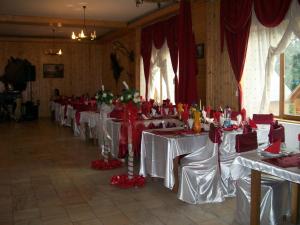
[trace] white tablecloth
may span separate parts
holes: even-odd
[[[89,132],[89,134],[88,134],[90,138],[98,138],[100,134],[99,132],[101,132],[100,126],[101,124],[100,114],[96,112],[92,111],[83,111],[81,112],[80,113],[80,129],[81,135],[80,135],[83,139],[85,136],[85,132]],[[83,128],[85,128],[85,124],[89,125],[88,126],[88,130],[87,131]]]
[[[254,151],[238,154],[240,155],[236,157],[231,166],[231,177],[235,180],[248,176],[251,174],[251,169],[252,169],[266,173],[292,182],[299,183],[300,183],[300,169],[296,167],[286,168],[284,168],[276,166],[264,161],[262,161],[262,157],[258,154],[256,150]]]
[[[181,135],[177,136],[165,135],[156,135],[150,131],[144,131],[142,135],[141,151],[140,162],[140,175],[147,176],[148,174],[153,177],[157,177],[164,178],[164,184],[167,188],[172,189],[174,184],[173,167],[173,159],[177,156],[190,153],[196,150],[205,145],[208,139],[208,133],[201,133],[200,135],[186,136]]]
[[[107,123],[107,132],[111,139],[111,153],[113,157],[117,157],[118,156],[119,148],[119,140],[120,134],[121,122],[116,121],[112,119],[108,119],[106,125]],[[152,123],[156,126],[158,126],[161,122],[168,123],[175,123],[177,127],[182,125],[182,122],[176,119],[168,118],[164,118],[166,119],[145,120],[137,121],[137,123],[145,123],[143,124],[147,127],[150,123]]]

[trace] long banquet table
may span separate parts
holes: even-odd
[[[174,185],[175,181],[173,170],[173,160],[177,157],[181,155],[188,154],[198,149],[206,144],[208,137],[208,132],[192,135],[176,135],[172,134],[170,135],[166,133],[159,135],[152,131],[164,131],[169,130],[169,131],[181,129],[183,128],[170,128],[168,129],[161,129],[145,131],[143,132],[141,145],[140,166],[140,175],[147,176],[148,174],[153,177],[164,178],[164,184],[167,188],[172,189]]]
[[[251,173],[251,212],[250,225],[256,225],[260,224],[260,204],[261,182],[261,173],[264,173],[272,175],[291,182],[292,184],[292,196],[291,198],[292,202],[291,206],[292,219],[292,223],[296,224],[297,220],[297,215],[299,208],[299,203],[300,177],[300,168],[298,167],[283,168],[261,160],[264,159],[255,151],[243,153],[236,157],[231,166],[231,175],[234,180],[247,176]]]
[[[106,122],[107,132],[111,139],[111,153],[113,157],[117,157],[118,156],[119,148],[120,130],[122,122],[114,119],[108,119]],[[143,123],[146,127],[151,123],[152,123],[156,126],[157,126],[161,123],[167,124],[168,123],[174,123],[176,126],[177,127],[182,125],[183,123],[180,121],[174,118],[161,118],[161,119],[141,120],[136,121],[137,125],[139,123]]]

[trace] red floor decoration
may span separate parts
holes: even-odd
[[[98,170],[108,170],[118,168],[122,166],[123,164],[122,162],[116,159],[111,159],[109,160],[108,161],[108,162],[103,161],[105,160],[95,160],[91,162],[91,168]]]
[[[133,175],[135,176],[131,179],[128,178],[128,174],[123,174],[119,175],[116,175],[111,178],[111,185],[113,185],[117,186],[121,188],[141,187],[143,187],[144,186],[146,181],[145,177],[138,175]]]

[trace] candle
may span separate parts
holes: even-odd
[[[102,91],[104,91],[104,85],[102,85]]]
[[[126,89],[130,89],[129,88],[128,84],[124,81],[122,82]]]
[[[199,107],[201,111],[202,108],[201,99],[200,98]]]

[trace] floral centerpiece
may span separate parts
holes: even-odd
[[[141,100],[140,99],[140,95],[138,91],[133,88],[127,88],[129,89],[124,89],[120,98],[120,101],[123,103],[127,103],[132,102],[136,104],[136,105],[140,105]]]
[[[91,162],[91,168],[99,170],[107,170],[117,168],[122,166],[122,162],[117,159],[109,159],[109,154],[110,150],[107,145],[108,145],[108,136],[106,128],[106,119],[113,108],[113,104],[114,96],[112,92],[104,89],[104,85],[102,85],[102,88],[96,93],[95,98],[98,104],[100,111],[100,115],[102,119],[102,130],[100,138],[101,138],[101,154],[103,155],[104,159],[98,159]]]
[[[103,89],[97,92],[95,98],[96,99],[98,103],[102,104],[103,103],[107,105],[111,105],[113,103],[113,99],[114,97],[113,93],[107,90],[104,90],[104,87]]]

